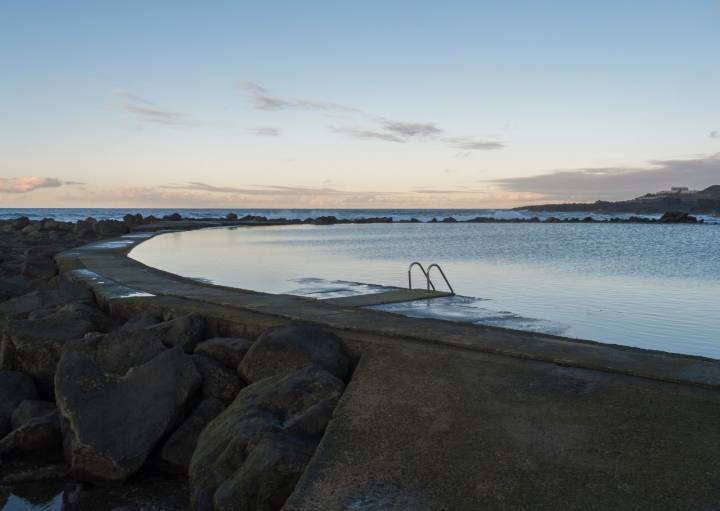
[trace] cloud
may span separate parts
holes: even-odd
[[[116,105],[121,109],[129,113],[142,122],[154,123],[175,126],[191,126],[198,125],[198,123],[189,119],[187,115],[158,108],[154,103],[140,96],[123,89],[113,91],[113,95],[122,97],[127,100]]]
[[[336,133],[344,134],[350,137],[358,139],[371,139],[380,140],[388,142],[401,143],[405,143],[404,139],[391,133],[384,132],[365,129],[345,127],[331,127],[331,130]]]
[[[27,193],[42,188],[55,188],[63,186],[63,182],[55,178],[49,178],[30,176],[25,177],[11,178],[0,178],[0,193]]]
[[[501,149],[505,147],[504,143],[496,141],[481,140],[469,137],[449,137],[444,139],[444,142],[452,147],[466,151],[479,150],[492,150]]]
[[[489,181],[506,191],[537,194],[549,200],[594,200],[598,199],[613,200],[627,199],[647,193],[669,188],[673,186],[687,186],[691,188],[701,189],[711,185],[720,183],[720,153],[706,157],[671,160],[651,160],[648,168],[622,167],[589,168],[560,171],[527,177],[508,178]]]
[[[285,98],[272,95],[268,89],[254,82],[248,81],[242,81],[237,85],[249,95],[256,109],[268,111],[290,109],[331,112],[329,111],[355,112],[360,112],[358,109],[331,102],[291,98]]]
[[[130,91],[123,89],[117,89],[112,91],[112,94],[116,96],[122,97],[126,99],[137,103],[141,103],[150,106],[154,105],[154,103],[142,97],[132,93]]]
[[[720,132],[718,131],[712,131],[709,133],[709,137],[713,139],[720,139]]]
[[[366,122],[372,122],[375,126],[368,127],[346,126],[328,128],[334,133],[343,134],[352,138],[366,140],[375,140],[396,143],[403,143],[410,140],[439,141],[449,146],[466,152],[478,150],[492,150],[505,148],[505,144],[497,141],[483,140],[470,137],[457,137],[439,138],[446,132],[433,122],[417,122],[392,120],[381,117],[373,116],[363,110],[331,102],[283,97],[271,94],[267,88],[251,81],[240,81],[237,86],[242,90],[247,93],[256,109],[266,111],[272,111],[292,109],[305,110],[321,112],[325,114],[341,112],[347,114],[354,114],[356,119],[362,119]]]
[[[257,128],[253,128],[249,130],[253,134],[261,136],[276,137],[280,135],[280,130],[276,128],[268,127],[261,127]]]
[[[385,130],[392,132],[403,137],[422,137],[435,136],[440,134],[444,131],[439,128],[433,123],[422,123],[395,121],[383,121],[381,124]]]

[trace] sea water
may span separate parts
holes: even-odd
[[[407,287],[409,262],[440,263],[458,296],[377,307],[409,316],[433,317],[535,331],[637,347],[720,358],[720,225],[707,224],[506,224],[449,223],[445,224],[374,224],[315,226],[309,225],[243,228],[221,228],[159,235],[135,248],[130,256],[150,266],[223,285],[274,293],[286,293],[323,298],[382,291],[387,286]],[[415,273],[415,287],[424,285],[421,274]],[[445,285],[436,273],[433,280],[440,290]]]

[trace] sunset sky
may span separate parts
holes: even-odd
[[[594,2],[370,1],[98,2],[11,0],[0,3],[0,207],[502,207],[538,202],[627,198],[671,186],[699,188],[720,183],[720,4],[716,1],[616,1]]]

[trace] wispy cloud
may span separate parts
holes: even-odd
[[[720,139],[720,132],[718,131],[712,131],[709,133],[709,137],[713,139]]]
[[[124,98],[133,102],[144,104],[150,106],[154,105],[154,103],[138,95],[134,94],[127,90],[123,89],[116,89],[112,91],[113,95]]]
[[[386,142],[403,143],[407,141],[405,139],[391,133],[353,127],[331,127],[331,131],[337,133],[346,135],[352,138],[358,139],[373,140],[371,139],[386,141]]]
[[[194,126],[200,124],[194,121],[184,114],[159,108],[152,102],[138,95],[123,89],[113,91],[113,95],[124,98],[126,100],[116,104],[119,108],[131,114],[138,120],[142,122],[161,124],[172,126]]]
[[[244,90],[250,97],[255,108],[268,111],[290,109],[296,109],[327,112],[332,111],[355,112],[361,112],[357,109],[332,102],[293,98],[288,98],[272,95],[268,89],[254,82],[248,81],[241,81],[238,85],[240,89]]]
[[[52,178],[31,176],[11,178],[0,178],[0,193],[10,193],[17,194],[26,193],[43,188],[57,188],[64,186],[82,185],[83,183],[71,181],[62,181],[56,178]]]
[[[467,151],[478,150],[495,150],[504,148],[505,144],[502,142],[486,140],[482,140],[470,137],[449,137],[444,139],[444,142],[450,146],[455,148]]]
[[[331,132],[345,135],[358,140],[371,140],[395,143],[414,141],[442,143],[455,149],[459,149],[467,153],[471,151],[503,149],[506,143],[490,140],[484,140],[471,137],[442,137],[446,131],[433,122],[423,122],[394,120],[369,114],[361,109],[331,102],[292,98],[272,94],[266,87],[251,81],[241,81],[238,85],[250,98],[256,109],[266,111],[293,109],[321,112],[325,114],[341,112],[355,118],[355,126],[329,126]]]
[[[444,131],[439,128],[433,123],[424,123],[395,121],[382,121],[381,124],[384,129],[403,137],[431,137],[439,135]]]
[[[259,136],[276,137],[280,135],[280,130],[276,128],[268,127],[261,127],[257,128],[252,128],[248,130],[254,134]]]
[[[490,181],[505,191],[539,194],[549,200],[591,200],[602,199],[615,200],[626,199],[674,186],[687,186],[691,188],[701,188],[720,183],[720,153],[700,158],[650,161],[648,168],[624,167],[589,168],[558,171],[534,176],[499,179]]]

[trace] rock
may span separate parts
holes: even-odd
[[[238,219],[238,215],[235,213],[228,213],[226,216],[226,220],[233,221],[239,220]]]
[[[347,374],[349,363],[348,358],[343,354],[339,337],[320,327],[306,324],[292,323],[288,325],[269,329],[263,333],[253,345],[243,359],[239,367],[240,374],[249,382],[255,382],[264,378],[280,374],[286,374],[309,364],[317,364],[339,378],[344,379]]]
[[[11,417],[20,403],[25,400],[32,400],[37,399],[37,391],[33,380],[27,375],[23,373],[14,371],[0,371],[0,437],[4,436],[11,430]]]
[[[162,220],[171,221],[181,221],[183,218],[179,213],[175,212],[175,213],[168,215],[163,216]]]
[[[244,385],[240,380],[235,371],[227,368],[218,362],[206,356],[195,354],[193,360],[198,371],[201,375],[203,379],[202,388],[202,394],[204,398],[216,398],[226,405],[233,401],[238,392]]]
[[[65,464],[54,464],[37,468],[33,467],[26,469],[18,470],[4,476],[0,479],[0,483],[7,485],[16,485],[24,483],[54,479],[59,479],[68,476],[70,472],[70,467]],[[49,499],[45,497],[40,496],[37,507],[32,509],[47,509],[46,505]],[[47,489],[55,493],[55,487],[51,486]],[[51,500],[53,495],[48,496]]]
[[[230,511],[238,508],[237,503],[246,503],[241,509],[264,511],[280,510],[294,489],[316,447],[313,443],[284,435],[275,435],[262,438],[253,449],[240,469],[217,489],[214,495],[214,510]]]
[[[49,279],[56,275],[57,271],[57,267],[52,259],[40,258],[27,258],[22,262],[21,274],[33,279]]]
[[[55,380],[57,406],[65,425],[66,460],[70,462],[75,477],[80,480],[114,482],[121,482],[138,470],[161,438],[171,430],[183,414],[185,403],[200,385],[201,380],[190,357],[178,347],[164,352],[142,366],[133,368],[122,377],[107,376],[92,359],[83,353],[72,351],[65,353],[60,362]]]
[[[128,331],[120,329],[105,335],[96,335],[85,339],[72,341],[66,344],[65,351],[71,350],[82,352],[91,357],[105,373],[122,376],[130,369],[145,364],[167,349],[156,333],[146,330]]]
[[[0,304],[0,316],[15,318],[25,318],[30,312],[46,309],[53,309],[72,302],[77,302],[90,304],[94,303],[92,292],[86,287],[70,283],[64,280],[60,280],[53,288],[33,291]]]
[[[186,353],[192,353],[196,345],[205,338],[206,328],[206,322],[204,318],[197,314],[191,314],[160,323],[147,329],[159,335],[165,345],[169,347],[182,346]]]
[[[100,331],[106,332],[112,330],[116,327],[116,322],[102,311],[94,304],[80,302],[73,302],[60,306],[56,312],[66,314],[68,318],[73,318],[77,320],[85,320],[89,321]]]
[[[162,322],[161,318],[155,314],[144,312],[127,320],[122,326],[121,329],[127,331],[133,331],[147,328]]]
[[[28,374],[40,382],[44,391],[51,392],[52,382],[57,364],[60,359],[63,346],[69,340],[82,338],[86,334],[95,330],[94,325],[89,321],[76,319],[66,313],[56,313],[43,319],[33,320],[11,320],[6,323],[3,333],[3,365],[12,367]]]
[[[129,227],[123,222],[116,220],[102,220],[93,224],[92,228],[95,233],[103,237],[118,236],[125,234],[129,232]]]
[[[62,446],[63,438],[60,427],[60,423],[56,410],[45,415],[33,418],[12,431],[0,440],[0,455],[5,456],[12,454],[39,457],[46,461],[55,461],[62,460],[63,456]]]
[[[142,224],[144,220],[143,215],[139,213],[138,213],[134,215],[132,214],[128,214],[124,215],[123,220],[123,221],[126,225],[133,226]]]
[[[279,375],[261,380],[241,390],[231,405],[214,419],[201,433],[189,469],[192,508],[198,511],[226,509],[272,509],[259,507],[251,496],[253,491],[264,496],[275,493],[277,499],[285,500],[289,484],[287,482],[300,466],[304,466],[328,422],[344,387],[339,379],[314,364],[287,375]],[[250,499],[246,501],[236,501],[233,507],[227,507],[231,495]],[[280,471],[277,478],[267,476],[268,467],[277,467]],[[253,451],[262,445],[257,455]],[[282,452],[287,453],[288,458],[282,458]],[[294,443],[292,449],[288,448],[289,443]],[[298,469],[297,476],[303,471]]]
[[[662,215],[659,221],[662,223],[697,223],[698,219],[695,217],[683,212],[667,212]]]
[[[238,367],[243,358],[254,342],[245,338],[227,338],[217,337],[202,342],[196,346],[194,353],[209,357],[234,370]]]
[[[225,407],[222,402],[214,398],[207,398],[200,403],[190,416],[169,438],[160,452],[160,467],[169,472],[186,474],[200,434],[203,430]]]
[[[26,399],[19,403],[12,414],[11,421],[12,429],[16,429],[32,419],[50,414],[57,411],[54,402]]]
[[[0,302],[3,302],[30,292],[30,279],[19,275],[14,277],[0,279]]]
[[[18,218],[14,221],[12,225],[15,230],[20,230],[24,228],[30,224],[30,221],[28,217],[23,216]]]

